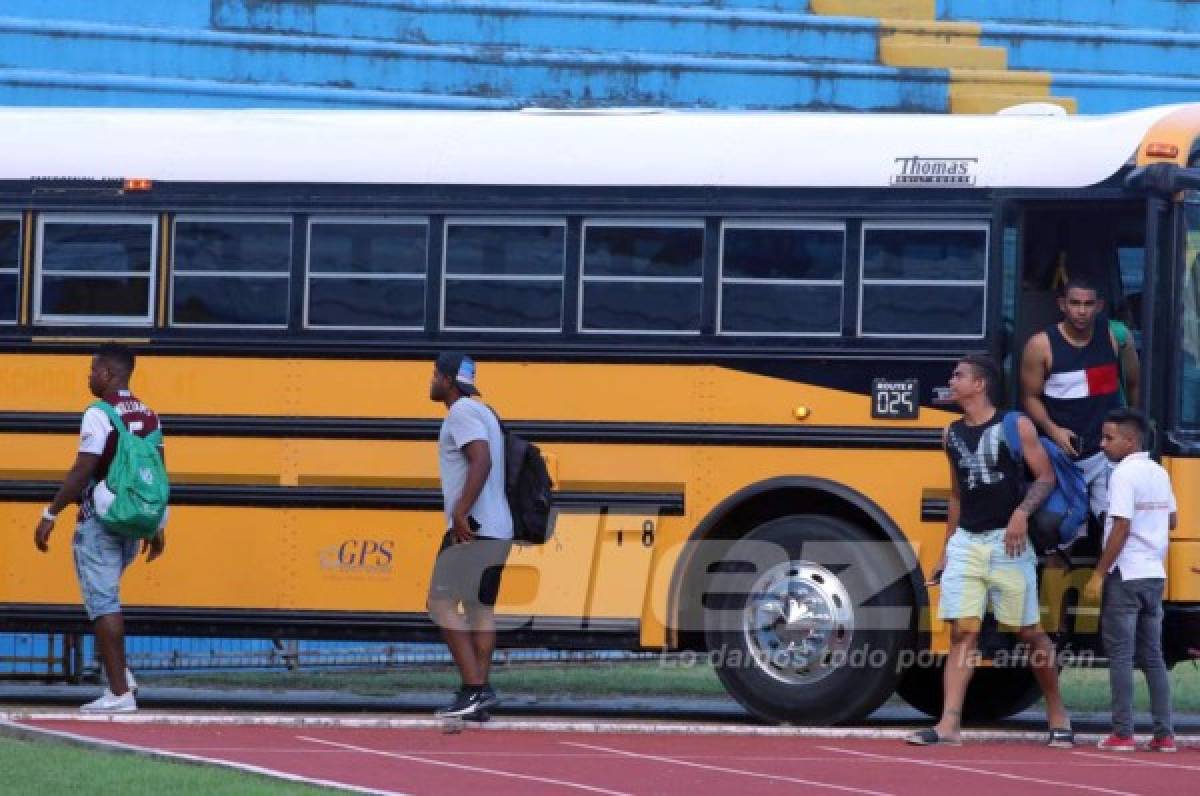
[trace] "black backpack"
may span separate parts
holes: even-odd
[[[504,438],[505,452],[505,491],[513,521],[514,543],[533,545],[545,544],[553,534],[552,512],[553,508],[553,482],[540,449],[535,445],[508,430],[493,408],[489,407],[496,417]]]

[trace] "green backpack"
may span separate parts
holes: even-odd
[[[118,413],[107,402],[97,401],[90,406],[103,410],[119,435],[114,456],[103,484],[113,496],[112,502],[101,511],[97,505],[97,516],[108,530],[119,535],[145,539],[155,536],[166,512],[169,496],[168,477],[158,448],[162,442],[162,432],[157,429],[143,438],[130,431]]]
[[[1130,334],[1128,327],[1122,321],[1109,319],[1109,328],[1117,344],[1117,362],[1119,381],[1119,391],[1123,407],[1129,405],[1128,401],[1124,368],[1121,356],[1121,351],[1127,344]]]

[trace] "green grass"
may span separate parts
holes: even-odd
[[[1107,669],[1067,669],[1062,676],[1061,683],[1066,703],[1070,709],[1080,712],[1107,712],[1111,709],[1109,682],[1109,673]],[[1170,673],[1173,708],[1178,713],[1200,713],[1200,670],[1190,663],[1179,663]],[[1135,710],[1149,711],[1149,699],[1144,677],[1139,672],[1135,672]]]
[[[722,697],[726,693],[712,669],[707,664],[690,666],[640,662],[636,663],[498,666],[490,678],[497,689],[509,695],[526,694],[549,696],[607,697],[611,696]],[[452,691],[459,683],[453,670],[447,669],[268,672],[219,672],[178,675],[147,674],[141,678],[148,685],[164,685],[222,688],[256,688],[272,690],[311,689],[340,691],[367,696],[387,696],[406,691]],[[1061,677],[1064,696],[1070,709],[1082,712],[1109,710],[1108,669],[1066,669]],[[1171,673],[1174,709],[1182,713],[1200,713],[1200,669],[1185,663],[1177,665]],[[1143,677],[1135,672],[1135,697],[1138,710],[1148,709],[1148,697]]]
[[[509,694],[581,696],[673,696],[718,697],[726,694],[710,666],[669,666],[652,663],[636,663],[496,666],[489,679],[497,689]],[[258,688],[272,690],[335,690],[366,696],[386,696],[406,691],[434,692],[455,690],[459,684],[458,675],[450,668],[431,669],[245,672],[219,672],[172,675],[160,674],[139,674],[139,682],[148,685],[230,688]]]
[[[39,796],[62,793],[117,794],[124,796],[159,796],[170,793],[193,793],[214,796],[297,796],[329,792],[322,789],[219,768],[149,759],[143,756],[95,750],[52,742],[36,742],[0,737],[0,780],[5,794]]]

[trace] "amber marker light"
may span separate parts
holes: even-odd
[[[810,409],[806,406],[796,406],[793,411],[793,415],[796,420],[804,420],[808,418],[810,414]]]
[[[1146,152],[1147,157],[1173,159],[1179,156],[1179,145],[1160,142],[1152,142],[1147,145]]]
[[[127,192],[141,192],[150,191],[153,186],[153,180],[146,178],[126,178],[123,182],[123,189]]]

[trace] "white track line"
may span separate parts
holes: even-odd
[[[375,755],[424,764],[449,768],[461,771],[468,771],[562,786],[612,796],[631,796],[631,794],[606,789],[575,782],[488,768],[466,765],[365,747],[298,735],[297,738],[304,741],[336,747],[346,750]]]
[[[1021,774],[1012,774],[933,760],[878,754],[842,748],[821,746],[823,750],[886,761],[929,766],[1014,780],[1024,783],[1036,783],[1061,787],[1077,791],[1083,790],[1120,796],[1138,796],[1133,793],[1070,782],[1044,779]]]
[[[31,726],[0,719],[0,727],[10,731],[9,737],[26,738],[36,735],[42,735],[84,746],[104,748],[109,750],[214,767],[226,768],[276,779],[350,792],[380,796],[409,796],[403,792],[362,787],[324,779],[307,777],[280,770],[222,759],[178,752],[97,738],[91,736]]]
[[[1133,763],[1146,766],[1167,768],[1191,771],[1200,771],[1200,767],[1184,765],[1157,760],[1146,760],[1140,756],[1136,757],[1127,753],[1098,753],[1076,751],[1072,754],[1084,757],[1106,760],[1113,764]]]
[[[719,772],[805,785],[871,796],[892,796],[884,792],[869,790],[812,780],[700,763],[682,759],[664,756],[633,752],[625,750],[574,742],[560,742],[569,746],[646,760]]]
[[[911,728],[866,728],[770,726],[743,724],[650,721],[495,718],[479,727],[467,727],[466,732],[524,731],[530,732],[591,733],[776,737],[836,740],[901,740],[912,732]],[[268,726],[302,728],[442,729],[444,722],[436,718],[320,715],[205,714],[146,711],[130,714],[82,714],[76,711],[54,711],[39,709],[0,710],[0,721],[56,721],[203,726],[214,725],[241,726]],[[983,742],[1026,742],[1045,741],[1045,731],[1009,730],[966,730],[962,733],[964,741]],[[1200,735],[1176,735],[1176,741],[1185,746],[1200,745]],[[1098,741],[1107,735],[1098,733],[1076,733],[1077,741],[1084,743]]]

